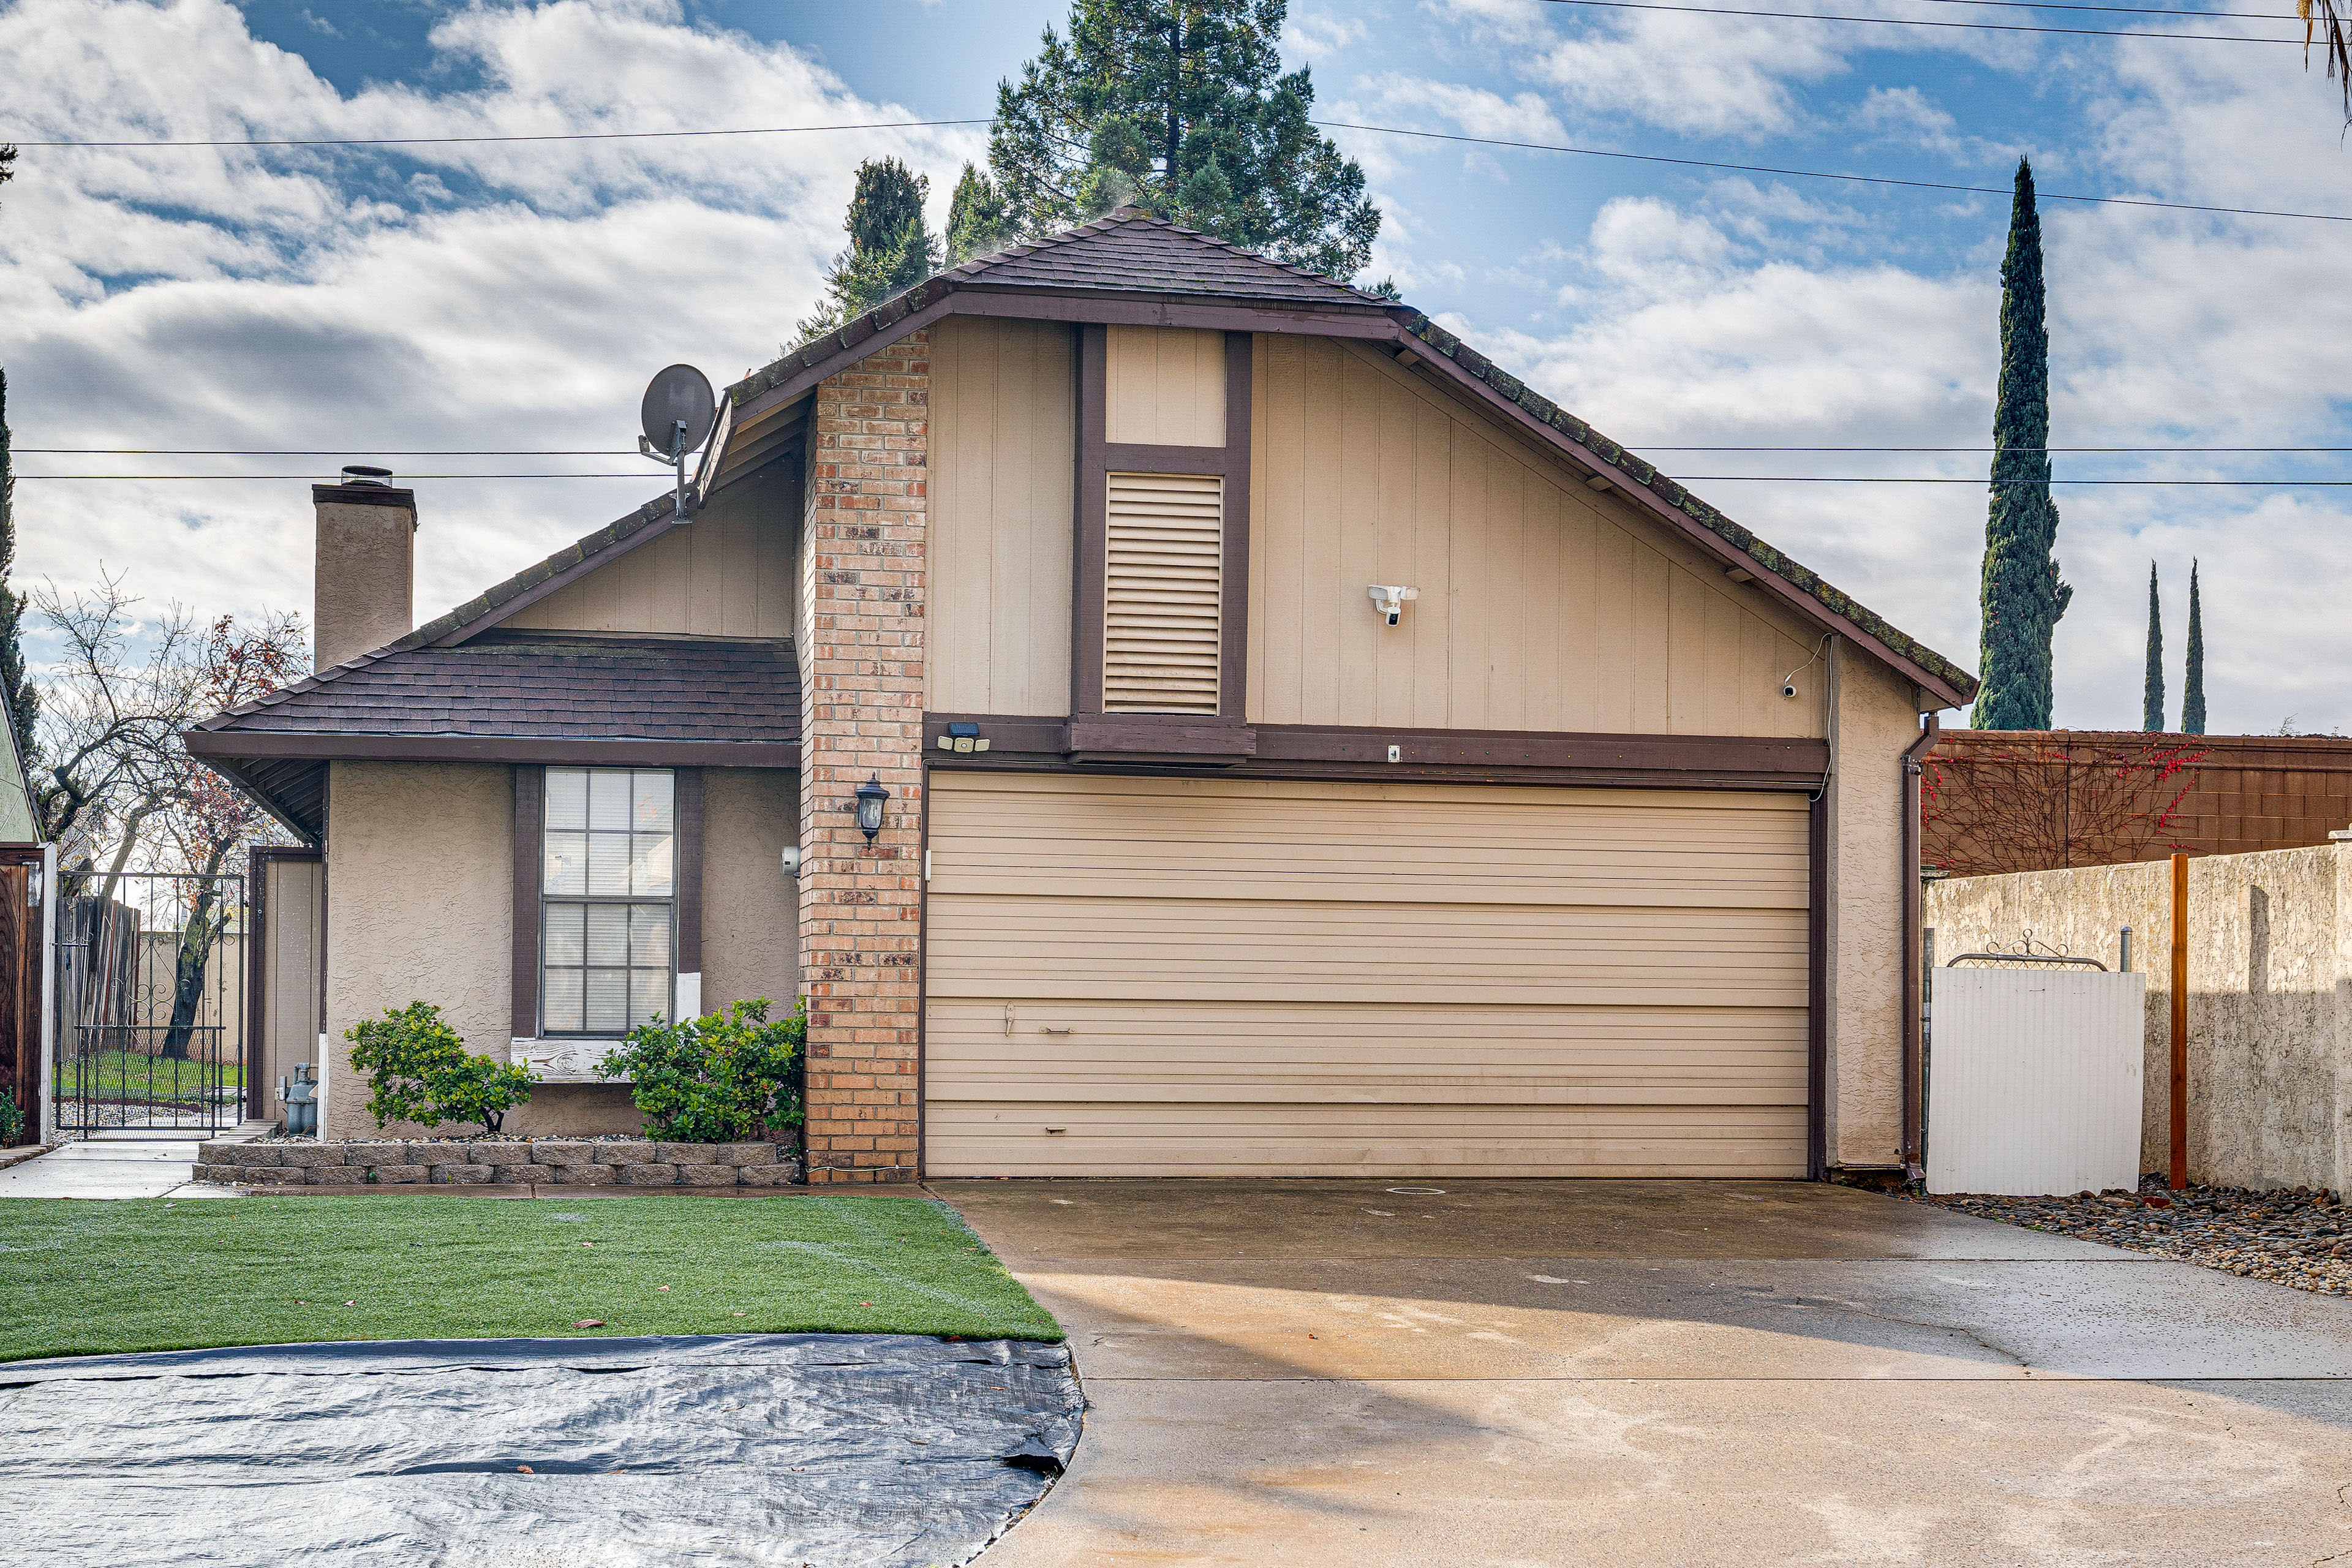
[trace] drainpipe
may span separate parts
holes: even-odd
[[[1920,781],[1926,758],[1940,736],[1939,715],[1926,713],[1921,733],[1901,754],[1901,874],[1903,878],[1903,997],[1901,1159],[1906,1174],[1916,1180],[1924,1174],[1919,1161],[1923,1134],[1921,1113],[1923,900],[1920,875]]]

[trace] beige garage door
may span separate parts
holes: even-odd
[[[1672,1174],[1801,1176],[1806,1156],[1807,815],[1801,795],[938,773],[931,776],[927,978],[926,1163],[930,1175],[1428,1175]]]

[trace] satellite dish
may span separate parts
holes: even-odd
[[[707,441],[715,425],[717,407],[711,383],[696,368],[686,364],[672,364],[657,374],[647,386],[641,406],[642,429],[646,443],[662,458],[674,458],[699,448]],[[682,446],[677,444],[677,424],[686,426]]]

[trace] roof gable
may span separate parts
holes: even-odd
[[[1017,245],[952,268],[943,276],[968,286],[1159,293],[1251,301],[1378,309],[1386,301],[1320,274],[1279,263],[1208,236],[1129,208],[1121,208],[1103,219],[1035,243]]]

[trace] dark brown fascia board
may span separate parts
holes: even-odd
[[[1795,563],[1726,518],[1720,521],[1749,541],[1745,546],[1685,510],[1688,504],[1701,507],[1718,519],[1721,515],[1612,443],[1582,443],[1529,409],[1522,399],[1537,397],[1514,379],[1496,373],[1503,387],[1458,362],[1458,355],[1474,353],[1459,343],[1452,354],[1399,324],[1396,343],[1413,353],[1417,366],[1428,366],[1438,378],[1592,474],[1610,481],[1611,489],[1727,567],[1737,566],[1804,618],[1843,637],[1951,707],[1966,706],[1974,697],[1973,685],[1964,687],[1917,660],[1782,573]],[[1680,506],[1653,489],[1654,482],[1672,487],[1684,501]]]
[[[613,765],[797,768],[801,747],[793,742],[695,742],[646,738],[564,738],[458,735],[402,735],[191,730],[182,734],[190,752],[209,763],[243,758],[277,760],[460,762]]]
[[[585,575],[667,534],[682,521],[674,510],[674,496],[666,498],[663,511],[654,521],[629,533],[618,537],[595,551],[580,552],[577,558],[498,605],[494,609],[457,626],[432,640],[431,647],[458,647],[493,629],[528,607],[550,596]]]
[[[1671,784],[1678,777],[1750,781],[1758,787],[1819,788],[1830,763],[1827,742],[1818,739],[1421,729],[1262,723],[1246,727],[1254,749],[1247,759],[1255,768],[1331,765],[1390,770],[1408,777],[1415,768],[1469,770],[1484,774],[1528,773],[1600,774]],[[1089,726],[1141,729],[1148,715],[1120,715],[1110,719],[939,712],[925,715],[924,752],[936,765],[983,765],[992,759],[1024,763],[1065,757],[1074,751],[1093,754],[1129,748],[1103,746]],[[950,723],[973,722],[992,743],[988,752],[956,753],[937,745]],[[1160,748],[1172,752],[1181,730],[1224,728],[1182,716],[1170,716]],[[1195,744],[1184,750],[1207,756],[1230,756],[1223,748]],[[1386,762],[1391,744],[1402,750],[1399,763]],[[1149,754],[1129,752],[1136,762],[1150,761]]]
[[[1142,761],[1159,757],[1177,757],[1203,762],[1239,762],[1257,753],[1255,729],[1240,721],[1206,715],[1120,713],[1074,715],[1068,721],[1066,747],[1073,757],[1103,758],[1131,756]]]
[[[1392,342],[1399,331],[1381,310],[1294,307],[1173,295],[966,284],[936,278],[860,319],[728,389],[727,396],[739,401],[734,421],[738,429],[804,395],[829,376],[949,315],[1108,324],[1192,327],[1205,330],[1299,332]]]
[[[1590,473],[1606,479],[1635,505],[1725,564],[1744,570],[1808,621],[1842,636],[1950,708],[1967,705],[1975,696],[1976,681],[1929,651],[1925,659],[1896,645],[1910,640],[1857,605],[1846,611],[1847,596],[1618,446],[1581,424],[1409,306],[1354,309],[1254,305],[1169,295],[969,284],[937,277],[728,390],[742,423],[798,396],[834,374],[950,313],[1038,320],[1168,325],[1356,338],[1409,351],[1438,378]]]

